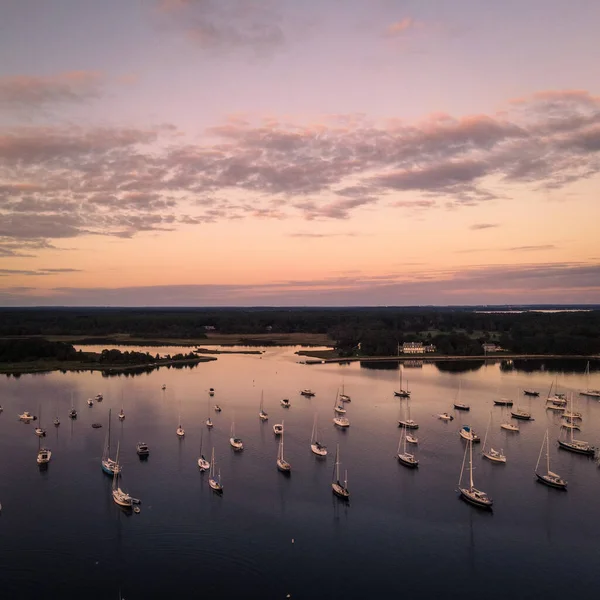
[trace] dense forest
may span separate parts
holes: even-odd
[[[0,337],[69,335],[74,336],[104,336],[108,345],[110,335],[127,334],[144,340],[176,339],[202,340],[208,331],[245,336],[268,333],[314,333],[327,334],[341,356],[360,355],[396,355],[398,345],[406,341],[421,341],[435,344],[439,353],[470,356],[482,354],[482,342],[494,341],[510,352],[529,354],[592,354],[600,352],[600,310],[596,308],[583,312],[491,312],[490,308],[379,307],[375,308],[254,308],[150,309],[64,308],[0,309]]]

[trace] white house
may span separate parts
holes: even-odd
[[[424,354],[426,350],[422,342],[404,342],[402,346],[402,352],[405,354]]]
[[[500,346],[495,343],[485,343],[482,345],[484,353],[495,352],[503,351],[503,350]]]

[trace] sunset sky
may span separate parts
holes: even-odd
[[[0,305],[225,306],[262,305],[381,305],[547,303],[600,303],[600,3],[596,0],[452,0],[6,0],[0,10]]]

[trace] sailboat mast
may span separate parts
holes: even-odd
[[[546,432],[546,445],[547,473],[550,473],[549,462],[549,440],[548,429]]]
[[[484,437],[484,441],[482,449],[482,454],[485,450],[487,439],[488,434],[491,423],[492,416],[492,412],[490,410],[490,416],[486,430],[485,436]]]
[[[473,478],[473,474],[472,453],[472,440],[473,439],[469,440],[469,460],[470,480],[470,489],[471,491],[474,487]]]
[[[107,447],[107,457],[111,456],[110,455],[110,450],[111,422],[111,410],[113,409],[109,409],[109,421],[108,428]]]

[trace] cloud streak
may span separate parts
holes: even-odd
[[[26,110],[46,108],[51,105],[82,103],[101,95],[101,85],[104,79],[101,73],[90,71],[69,71],[50,76],[31,76],[21,75],[0,77],[0,108],[8,110]]]
[[[293,280],[251,285],[184,285],[108,288],[84,288],[62,287],[42,292],[36,289],[8,288],[0,291],[0,303],[7,305],[27,305],[200,306],[228,305],[233,306],[299,306],[406,305],[429,304],[434,296],[438,305],[468,305],[489,303],[489,298],[494,296],[494,303],[600,303],[600,265],[571,262],[558,263],[533,263],[522,265],[485,265],[457,270],[448,269],[428,272],[396,273],[375,276],[347,275],[315,280]]]

